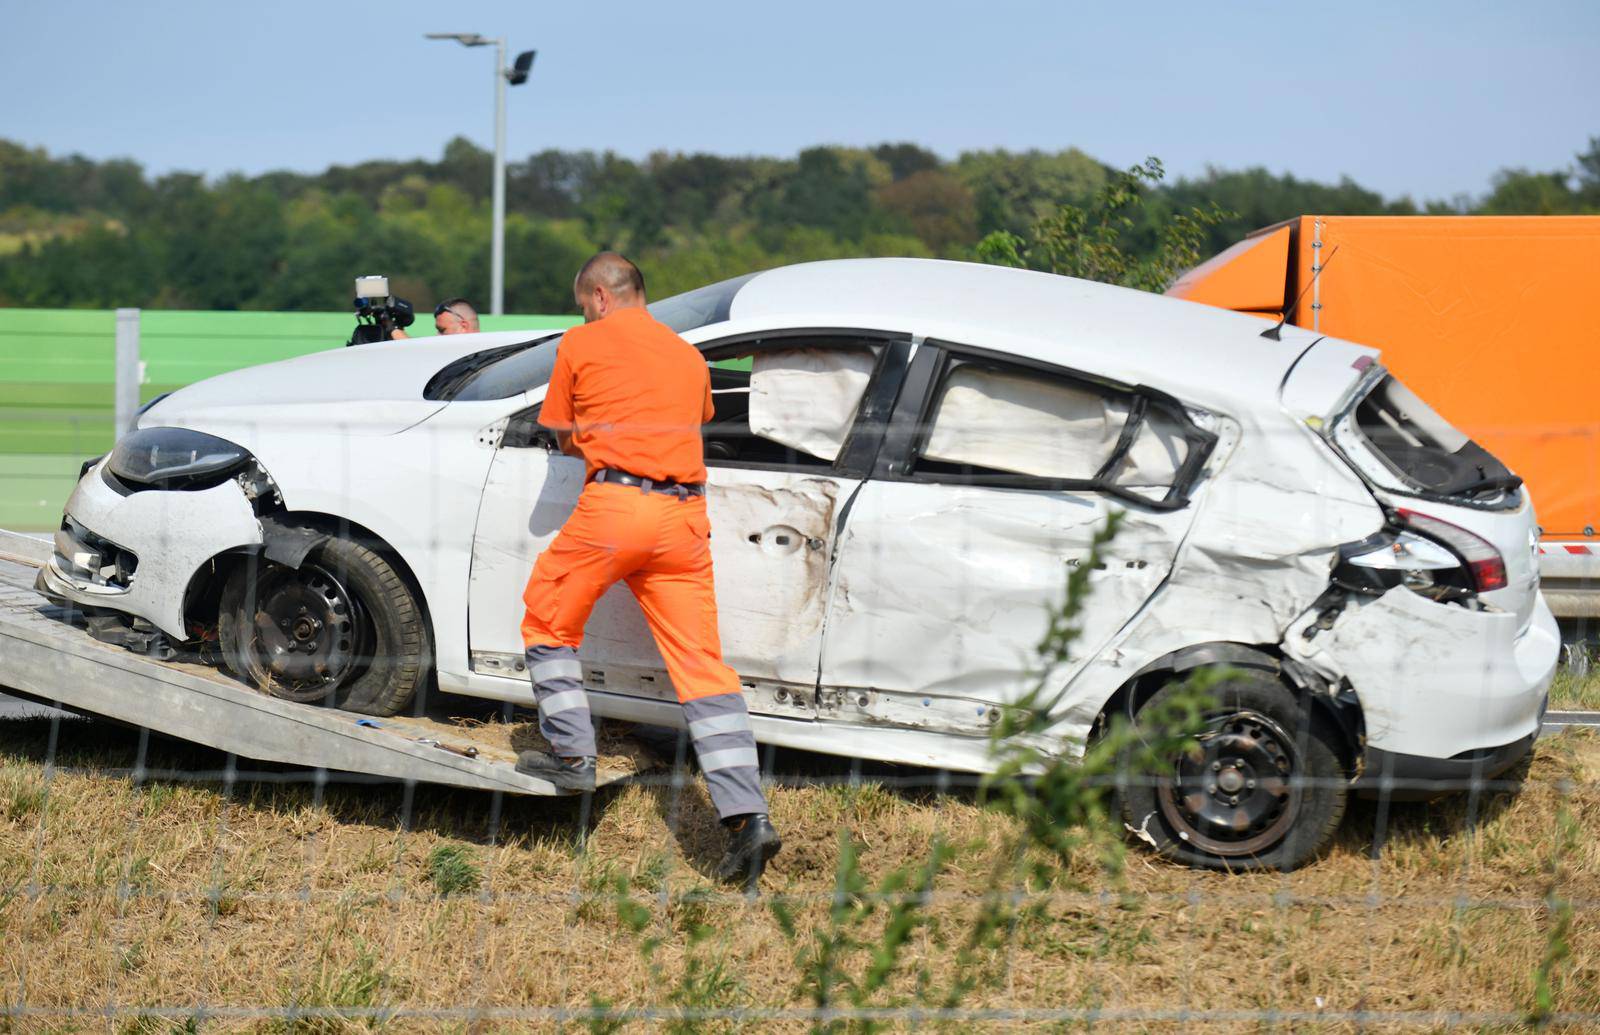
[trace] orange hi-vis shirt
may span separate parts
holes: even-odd
[[[552,430],[570,430],[586,461],[588,478],[605,467],[658,481],[703,482],[706,476],[701,428],[714,414],[708,366],[697,350],[639,306],[615,310],[600,320],[568,329],[561,340],[539,422]]]

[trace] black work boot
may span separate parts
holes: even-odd
[[[594,791],[596,784],[596,759],[592,756],[563,758],[541,750],[527,750],[519,753],[515,768],[518,772],[545,780],[559,788],[574,791]]]
[[[781,849],[781,838],[765,812],[728,818],[724,822],[730,831],[728,847],[716,870],[716,878],[723,882],[741,884],[746,891],[754,891],[767,863]]]

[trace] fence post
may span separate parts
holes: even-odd
[[[132,428],[138,412],[142,364],[140,360],[140,308],[118,308],[116,312],[115,357],[115,436],[119,438]]]

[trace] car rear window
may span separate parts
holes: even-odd
[[[1391,471],[1416,490],[1446,496],[1470,497],[1516,489],[1516,480],[1501,462],[1452,425],[1391,374],[1379,380],[1357,406],[1354,414],[1356,426],[1369,446]]]

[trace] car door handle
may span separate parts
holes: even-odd
[[[747,541],[759,547],[766,553],[780,555],[795,552],[803,546],[813,551],[823,549],[824,540],[806,536],[790,526],[772,526],[761,532],[752,533],[747,536]]]

